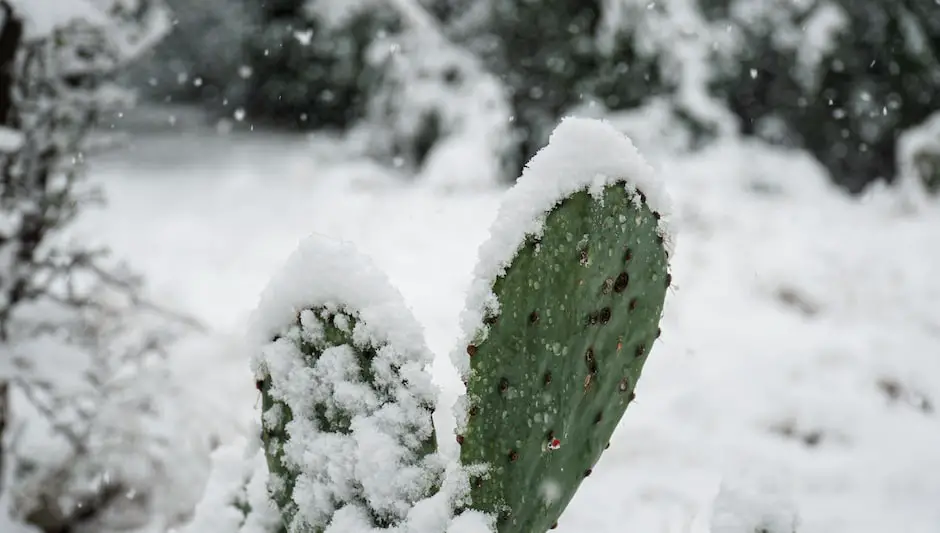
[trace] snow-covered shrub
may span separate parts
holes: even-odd
[[[508,170],[506,160],[512,145],[509,128],[511,112],[502,84],[496,77],[486,71],[476,56],[452,43],[432,29],[417,28],[373,44],[371,62],[378,75],[370,90],[366,120],[361,124],[368,152],[409,170],[424,170],[425,177],[442,181],[439,185],[460,187],[500,183]]]
[[[254,0],[262,5],[260,21],[250,33],[247,64],[250,69],[244,104],[249,119],[255,122],[269,122],[284,126],[304,129],[345,128],[365,114],[365,89],[371,74],[366,64],[366,49],[375,37],[395,28],[397,23],[394,12],[381,2],[338,0],[280,0],[275,2]]]
[[[193,487],[198,481],[198,464],[191,460],[205,451],[206,442],[189,441],[178,433],[191,425],[174,402],[179,401],[162,359],[169,341],[183,329],[183,323],[140,299],[140,279],[109,261],[105,250],[67,240],[70,225],[84,209],[102,200],[100,191],[83,183],[84,159],[91,131],[102,114],[127,104],[129,95],[113,82],[116,72],[159,36],[162,18],[157,5],[149,2],[114,1],[0,0],[0,38],[4,76],[0,77],[0,136],[4,139],[0,157],[0,380],[2,501],[11,503],[13,518],[47,531],[105,531],[176,522],[187,512],[169,486]]]
[[[457,3],[450,8],[457,11],[448,26],[449,35],[472,50],[506,83],[511,94],[517,150],[513,163],[516,169],[542,146],[560,118],[589,103],[603,112],[635,109],[655,101],[668,103],[678,125],[690,131],[690,143],[698,143],[710,136],[730,131],[733,127],[729,114],[709,95],[710,65],[724,48],[724,34],[718,26],[709,25],[701,15],[694,0],[612,0],[528,2],[505,0],[481,0],[473,4]]]
[[[166,0],[171,13],[172,24],[165,38],[130,67],[129,82],[139,89],[143,95],[156,100],[180,102],[197,102],[215,111],[233,107],[240,104],[246,85],[245,68],[247,64],[246,42],[256,23],[258,6],[246,0]]]
[[[459,455],[438,447],[432,417],[438,398],[427,367],[432,361],[419,326],[386,276],[352,246],[315,235],[305,240],[263,291],[248,337],[256,354],[251,364],[262,399],[260,442],[268,463],[267,491],[289,532],[358,533],[534,533],[550,529],[599,459],[627,407],[633,402],[641,370],[661,333],[659,323],[670,281],[669,258],[674,240],[669,231],[669,200],[633,144],[607,123],[573,117],[561,123],[506,196],[481,253],[462,319],[463,333],[451,358],[468,389],[454,407]],[[226,464],[220,454],[211,488],[187,533],[217,532],[270,533],[270,504],[257,501],[245,506],[261,476],[257,469],[257,442],[237,464]],[[259,530],[242,527],[249,522],[267,524]]]
[[[13,519],[36,526],[42,531],[110,531],[156,525],[163,527],[179,522],[189,511],[188,504],[197,498],[203,467],[197,459],[208,453],[208,442],[187,437],[198,433],[178,402],[179,394],[166,363],[166,348],[184,329],[158,313],[148,313],[135,303],[137,289],[132,279],[95,280],[94,265],[62,267],[62,276],[89,280],[84,289],[55,291],[18,305],[10,323],[11,331],[3,349],[5,377],[12,385],[11,405],[15,421],[5,458],[10,469],[5,488]]]
[[[932,0],[806,0],[801,2],[749,0],[700,0],[712,22],[725,24],[736,43],[729,62],[723,64],[714,89],[739,119],[742,133],[809,150],[839,183],[854,191],[875,179],[891,179],[895,174],[897,132],[913,127],[940,106],[940,11]]]

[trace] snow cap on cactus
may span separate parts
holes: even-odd
[[[432,416],[438,393],[425,366],[432,361],[419,326],[383,273],[351,245],[315,235],[304,241],[263,293],[249,332],[257,346],[253,367],[262,398],[263,437],[271,478],[269,489],[290,531],[311,531],[357,533],[423,531],[444,533],[453,518],[453,509],[468,485],[460,466],[449,465],[437,451]]]
[[[551,135],[548,143],[528,163],[519,179],[506,194],[490,230],[490,237],[482,244],[465,308],[461,316],[461,328],[465,342],[459,343],[450,358],[465,380],[469,371],[469,357],[463,348],[477,332],[485,313],[499,313],[499,304],[492,290],[494,281],[503,274],[529,236],[539,236],[547,214],[563,199],[580,190],[587,190],[593,195],[600,195],[605,186],[626,180],[628,191],[642,191],[650,208],[661,215],[658,227],[668,253],[672,256],[675,234],[668,221],[671,210],[671,200],[652,168],[645,160],[629,138],[606,121],[588,118],[565,117]],[[460,425],[462,414],[458,405],[456,414]]]
[[[431,355],[426,347],[422,329],[406,306],[400,292],[391,284],[386,275],[350,243],[315,234],[305,239],[271,280],[263,291],[256,309],[250,320],[249,335],[254,346],[264,346],[287,325],[292,323],[301,310],[316,307],[335,307],[341,304],[348,308],[357,310],[363,324],[362,335],[367,335],[377,342],[411,347],[413,356],[426,363],[431,363]]]

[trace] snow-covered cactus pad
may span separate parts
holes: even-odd
[[[665,225],[666,198],[652,180],[652,171],[628,139],[602,121],[566,118],[555,130],[547,146],[534,156],[501,207],[489,240],[482,246],[471,298],[463,319],[467,338],[455,358],[468,386],[458,408],[458,437],[463,465],[486,463],[488,474],[472,479],[469,507],[496,517],[499,533],[537,533],[550,529],[601,455],[631,400],[643,365],[660,333],[659,323],[671,278],[668,269],[670,236]]]
[[[426,367],[431,359],[425,347],[422,332],[396,290],[376,268],[350,245],[313,236],[302,245],[263,294],[254,322],[255,334],[262,347],[253,367],[262,398],[262,434],[270,475],[269,490],[290,532],[368,531],[396,527],[406,520],[415,503],[434,493],[441,481],[443,463],[437,455],[432,418],[437,393]]]

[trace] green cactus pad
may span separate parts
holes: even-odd
[[[442,468],[436,445],[432,416],[437,393],[426,367],[430,360],[419,327],[385,277],[349,246],[317,238],[305,243],[264,295],[255,320],[255,338],[264,337],[254,364],[256,384],[262,395],[262,438],[270,475],[268,489],[290,533],[320,533],[326,530],[379,530],[404,524],[417,501],[432,495],[439,485]],[[301,301],[311,302],[308,307],[298,306]]]
[[[283,338],[275,338],[274,343],[287,342],[297,348],[309,366],[314,366],[325,352],[332,349],[350,350],[354,355],[358,368],[358,375],[352,382],[368,387],[382,404],[396,401],[395,392],[387,379],[377,379],[373,361],[377,359],[377,347],[355,343],[352,338],[357,319],[341,312],[335,314],[321,308],[299,313],[296,322]],[[292,498],[299,470],[290,466],[284,455],[284,444],[289,440],[289,424],[294,416],[286,402],[276,399],[271,393],[272,379],[270,374],[263,374],[257,385],[262,394],[262,409],[265,414],[262,426],[262,439],[266,452],[268,466],[272,476],[283,481],[275,485],[272,496],[280,509],[287,524],[293,523],[297,510],[297,502]],[[319,435],[352,434],[352,418],[363,413],[327,402],[312,402],[305,415],[314,419]],[[406,447],[416,451],[419,459],[436,452],[436,439],[432,424],[430,434],[416,427],[410,432],[400,435]],[[393,512],[384,512],[374,509],[363,499],[359,503],[371,511],[373,526],[381,528],[393,525],[402,517]],[[434,408],[433,403],[426,402],[416,406],[430,419]],[[315,527],[308,527],[303,531],[320,531]],[[384,371],[395,373],[396,369],[386,367]],[[342,500],[337,507],[351,502]],[[342,328],[335,325],[343,324]]]
[[[670,278],[667,253],[658,224],[659,214],[652,211],[633,187],[621,183],[606,186],[599,198],[583,190],[568,197],[548,214],[539,239],[529,237],[503,275],[496,279],[492,289],[499,302],[499,312],[484,318],[476,339],[467,348],[470,361],[465,424],[459,437],[463,464],[488,463],[489,475],[471,480],[471,507],[496,516],[499,533],[537,533],[551,528],[600,457],[631,400],[644,363],[659,334],[659,323]]]

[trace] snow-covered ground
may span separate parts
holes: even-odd
[[[753,533],[763,518],[788,521],[797,516],[799,533],[940,532],[940,247],[940,202],[910,214],[887,192],[853,200],[827,185],[816,166],[801,156],[731,143],[680,160],[652,159],[672,195],[679,235],[662,338],[653,351],[638,391],[606,454],[560,520],[559,533],[684,532]],[[92,178],[104,184],[111,204],[81,221],[80,232],[105,242],[147,276],[153,297],[204,319],[213,331],[185,342],[174,355],[175,370],[193,398],[192,415],[227,442],[246,429],[257,400],[240,335],[262,288],[303,237],[313,232],[350,240],[385,270],[425,328],[428,344],[437,356],[433,373],[445,392],[437,422],[444,446],[453,446],[448,413],[461,385],[447,357],[458,336],[458,319],[480,244],[486,237],[503,191],[445,192],[405,180],[367,162],[347,160],[335,144],[257,132],[220,137],[196,132],[164,134],[136,134],[131,147],[92,159]],[[745,522],[739,529],[727,517],[711,520],[723,508]]]

